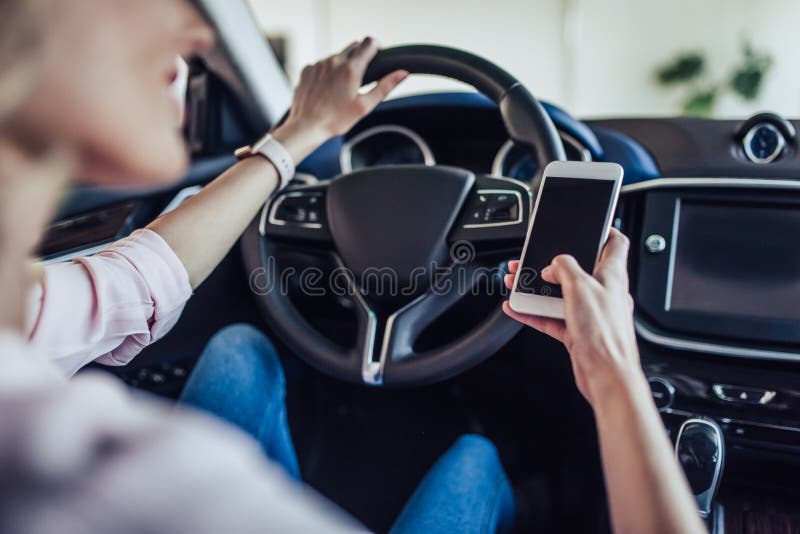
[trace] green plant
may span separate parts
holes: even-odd
[[[757,98],[763,84],[764,78],[774,62],[770,55],[758,52],[753,49],[750,43],[744,43],[744,60],[742,65],[734,71],[730,81],[730,85],[733,90],[743,98],[751,101]]]
[[[693,51],[678,55],[673,61],[663,66],[657,70],[657,75],[659,82],[663,85],[670,85],[690,82],[698,78],[703,74],[705,66],[705,59],[700,52]]]
[[[682,110],[685,114],[699,116],[711,116],[718,98],[728,90],[748,101],[755,100],[759,95],[766,77],[773,64],[772,56],[767,53],[756,51],[749,42],[745,41],[742,46],[743,58],[740,65],[736,66],[726,82],[717,83],[709,79],[706,70],[706,59],[704,53],[696,50],[680,53],[672,60],[656,69],[656,77],[659,84],[666,87],[685,87],[685,95],[682,104]]]

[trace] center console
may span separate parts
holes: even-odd
[[[682,178],[656,180],[624,187],[619,222],[631,238],[631,290],[636,302],[635,320],[643,362],[655,399],[673,436],[686,418],[705,417],[716,421],[733,449],[779,453],[796,462],[800,451],[800,181],[759,179],[700,179]]]

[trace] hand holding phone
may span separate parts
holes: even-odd
[[[586,399],[594,406],[597,399],[609,399],[608,391],[623,391],[644,381],[640,366],[632,315],[633,301],[628,291],[627,260],[629,245],[628,238],[613,228],[592,276],[586,272],[570,256],[560,256],[543,271],[546,282],[562,285],[565,303],[565,320],[514,312],[506,301],[502,307],[508,316],[520,322],[550,336],[563,343],[569,351],[578,387]],[[520,268],[520,261],[511,261],[504,283],[512,289]]]
[[[540,272],[550,264],[555,257],[564,254],[572,256],[583,270],[589,273],[593,271],[609,232],[618,197],[623,175],[622,166],[612,163],[553,162],[546,167],[532,213],[527,237],[509,302],[511,309],[519,313],[555,318],[564,318],[564,305],[560,286],[544,280]]]

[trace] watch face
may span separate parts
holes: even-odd
[[[765,123],[753,127],[748,133],[744,141],[744,146],[745,152],[750,160],[759,163],[767,163],[775,159],[779,156],[783,149],[785,141],[779,130],[773,124]]]

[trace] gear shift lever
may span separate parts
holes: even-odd
[[[724,462],[724,439],[720,427],[712,420],[694,418],[686,420],[681,426],[677,438],[675,448],[676,456],[683,468],[695,497],[700,515],[704,518],[708,518],[711,513],[713,502],[721,480]]]

